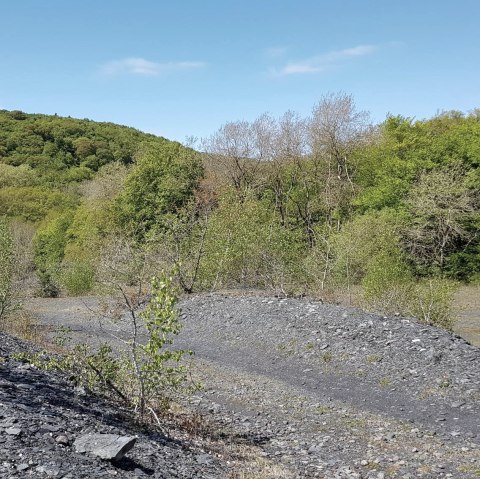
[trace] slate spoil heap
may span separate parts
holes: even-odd
[[[410,318],[384,317],[350,308],[318,303],[313,300],[218,294],[190,295],[181,301],[183,327],[174,346],[194,350],[193,378],[205,386],[181,405],[188,412],[181,427],[169,423],[167,433],[142,433],[130,425],[128,414],[91,396],[76,396],[74,388],[57,375],[45,374],[9,359],[8,353],[26,347],[7,337],[0,337],[0,356],[8,358],[0,368],[2,382],[0,389],[0,477],[133,477],[137,476],[242,479],[474,479],[480,477],[480,350],[448,331],[421,324]],[[56,301],[37,299],[30,305],[37,320],[50,329],[69,326],[76,341],[95,345],[112,336],[82,315],[82,298],[62,298]],[[107,440],[108,448],[128,436],[138,436],[134,447],[117,463],[94,456],[94,451],[79,452],[93,444],[99,456],[103,456],[105,434],[116,435]],[[101,440],[87,434],[102,434]]]
[[[167,436],[157,432],[145,433],[135,426],[128,412],[77,389],[59,374],[41,371],[12,359],[11,353],[27,350],[29,346],[0,332],[0,478],[61,478],[66,479],[127,477],[180,478],[213,478],[226,477],[225,467],[212,457],[205,460],[206,454],[185,440],[175,438],[175,430]]]

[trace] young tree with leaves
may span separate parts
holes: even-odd
[[[4,219],[0,218],[0,320],[1,322],[13,305],[13,292],[12,288],[13,280],[15,255],[14,254],[14,245],[7,221]]]

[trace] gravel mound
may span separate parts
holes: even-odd
[[[183,403],[199,413],[199,425],[212,422],[219,437],[242,439],[251,452],[256,473],[240,475],[232,466],[225,477],[358,479],[475,478],[480,474],[480,350],[454,334],[401,317],[383,317],[350,308],[323,304],[306,299],[274,298],[249,295],[204,294],[184,298],[181,302],[183,329],[174,344],[194,350],[193,376],[204,383],[205,389]],[[71,327],[75,340],[97,344],[102,338],[109,339],[108,327],[88,320],[81,314],[82,300],[64,299],[58,301],[37,301],[31,309],[44,324]],[[141,454],[137,462],[157,471]],[[222,477],[221,464],[214,463],[211,467]],[[234,463],[235,453],[227,461]],[[208,471],[197,477],[208,477]]]
[[[67,479],[121,477],[184,478],[226,478],[225,466],[186,439],[181,431],[170,430],[169,435],[159,432],[147,432],[136,425],[127,411],[75,387],[61,375],[37,370],[32,366],[16,361],[11,357],[13,353],[33,349],[29,345],[0,332],[0,478],[62,478]],[[75,440],[96,433],[124,436],[137,436],[136,445],[119,461],[113,462],[90,455],[76,452]]]
[[[261,367],[261,358],[269,358],[267,371],[272,369],[270,364],[288,359],[310,365],[312,369],[306,373],[352,378],[349,388],[354,388],[356,384],[383,385],[382,391],[400,391],[417,398],[434,397],[446,405],[464,403],[460,408],[477,412],[480,400],[480,349],[471,345],[460,337],[445,330],[421,324],[414,320],[397,317],[383,317],[351,308],[323,304],[306,300],[210,295],[190,298],[182,303],[184,326],[183,336],[194,345],[196,353],[209,354],[209,344],[213,350],[227,347],[235,358],[243,356],[242,364],[247,361]],[[302,370],[297,370],[295,376],[302,376]]]

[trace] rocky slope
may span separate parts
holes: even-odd
[[[213,294],[189,297],[182,302],[184,328],[176,344],[195,350],[194,375],[204,383],[206,389],[183,403],[215,423],[217,437],[241,439],[253,452],[256,470],[264,472],[244,477],[399,478],[476,478],[480,472],[480,350],[451,333],[404,318],[376,316],[353,309],[302,300]],[[70,326],[76,340],[95,342],[102,336],[108,338],[108,326],[87,320],[81,300],[39,300],[30,307],[44,323]],[[223,472],[219,463],[216,477],[228,477],[236,471]],[[200,430],[204,427],[201,421],[195,426]]]
[[[41,371],[11,358],[12,354],[30,348],[26,344],[0,333],[0,478],[71,478],[151,477],[158,478],[211,478],[226,477],[226,467],[186,437],[184,432],[165,421],[164,431],[148,431],[135,424],[128,412],[74,386],[59,374]],[[137,436],[136,444],[121,461],[113,462],[89,454],[77,452],[79,448],[75,446],[75,441],[94,433]]]

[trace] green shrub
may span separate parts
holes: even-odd
[[[233,194],[228,194],[220,200],[218,207],[209,220],[208,230],[205,242],[205,251],[200,270],[200,282],[205,289],[212,289],[226,287],[262,287],[287,292],[295,288],[294,281],[296,270],[301,267],[300,255],[302,244],[301,234],[281,226],[279,219],[268,203],[257,200],[250,195],[242,203],[238,202]]]
[[[389,280],[393,280],[398,275],[403,273],[399,270],[403,269],[403,255],[399,244],[400,240],[397,232],[398,226],[403,220],[402,216],[393,210],[386,209],[379,212],[371,212],[353,218],[350,222],[346,223],[340,232],[332,236],[333,253],[335,259],[332,271],[338,284],[351,285],[360,285],[367,275],[373,275],[372,279],[366,279],[367,283],[376,281],[375,275],[381,274],[390,275]],[[388,271],[382,272],[383,263],[388,263]]]
[[[138,238],[143,238],[145,234],[153,228],[161,226],[163,216],[175,212],[189,201],[198,182],[203,172],[202,166],[197,153],[176,143],[169,143],[160,148],[156,145],[147,144],[137,163],[126,179],[124,189],[116,200],[116,217],[119,224],[128,231],[134,232]]]
[[[73,219],[73,212],[69,212],[55,218],[38,230],[34,239],[34,259],[43,294],[52,297],[59,295],[59,278],[60,266],[64,256],[64,252],[67,239],[66,233]]]
[[[366,277],[364,281],[364,304],[368,309],[387,314],[397,313],[406,316],[414,317],[419,321],[426,324],[438,326],[447,329],[452,329],[454,322],[454,318],[452,310],[453,304],[453,296],[458,284],[450,280],[435,278],[416,280],[406,272],[403,266],[391,261],[378,262],[378,268],[374,268]]]
[[[14,245],[12,236],[9,229],[9,226],[6,220],[0,217],[0,321],[2,321],[4,317],[13,306],[13,295],[12,286],[15,264]]]
[[[420,321],[427,324],[438,326],[448,329],[452,329],[454,324],[453,307],[453,297],[458,285],[454,281],[438,278],[420,280],[409,289],[409,293],[405,310],[407,314],[416,318]]]
[[[78,296],[90,292],[94,286],[95,274],[93,266],[88,263],[68,263],[62,265],[59,281],[62,287],[64,287],[69,295]]]
[[[0,189],[0,215],[5,215],[9,217],[18,217],[27,221],[36,222],[42,220],[50,214],[63,212],[75,206],[76,201],[72,196],[61,192],[38,187],[24,186],[20,187],[6,187]]]
[[[363,291],[363,295],[367,308],[390,314],[404,311],[404,304],[408,297],[413,281],[411,273],[398,252],[396,256],[387,252],[379,252],[370,260],[366,273],[362,281]]]

